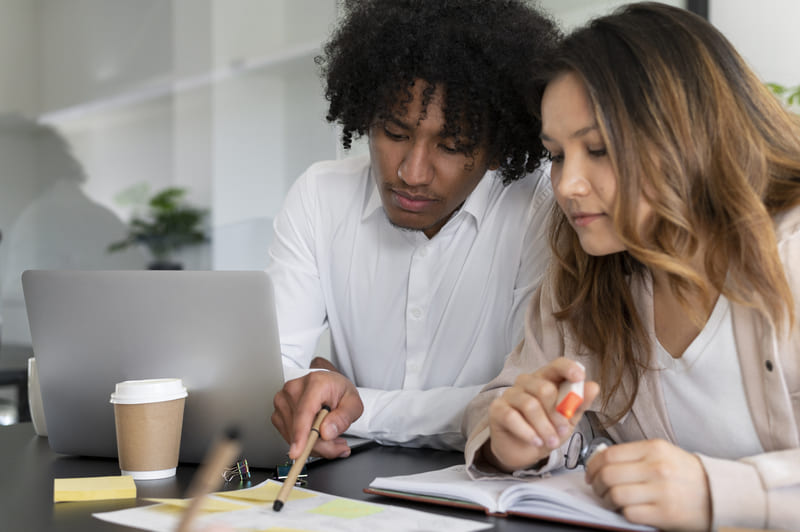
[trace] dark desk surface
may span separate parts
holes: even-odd
[[[14,385],[17,389],[17,399],[18,419],[21,421],[30,421],[27,390],[27,361],[29,357],[33,356],[32,346],[8,344],[0,344],[0,385]]]
[[[19,531],[50,531],[77,532],[134,530],[92,518],[92,513],[133,507],[138,502],[130,500],[53,503],[53,478],[119,475],[119,469],[116,460],[83,458],[60,455],[51,451],[45,438],[36,437],[30,422],[0,428],[0,530]],[[309,466],[309,488],[344,497],[400,506],[493,523],[495,530],[507,532],[526,531],[557,531],[578,530],[572,527],[527,519],[488,517],[479,512],[407,502],[365,494],[362,490],[377,476],[388,476],[420,472],[453,465],[462,461],[462,454],[426,449],[375,446],[357,451],[347,459],[315,462]],[[176,477],[171,479],[137,482],[138,497],[182,497],[196,469],[195,465],[180,465]],[[254,469],[252,483],[256,484],[268,478],[272,472]]]

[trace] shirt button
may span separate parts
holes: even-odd
[[[408,365],[408,368],[409,372],[413,373],[417,373],[419,370],[419,366],[418,364],[414,362],[410,362]]]
[[[427,255],[428,251],[427,252],[427,247],[424,247],[420,249],[418,253],[419,257],[423,258]]]
[[[421,309],[417,308],[413,308],[411,311],[411,314],[414,319],[418,319],[422,316],[422,312]]]
[[[770,372],[774,371],[773,370],[773,364],[771,360],[767,360],[765,363],[766,369]]]

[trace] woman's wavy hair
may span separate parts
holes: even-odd
[[[325,82],[325,94],[329,104],[326,120],[342,124],[342,145],[348,150],[354,138],[366,134],[372,125],[391,117],[398,104],[404,105],[412,101],[411,85],[416,79],[426,82],[423,105],[427,105],[437,84],[445,90],[445,134],[459,139],[459,148],[469,154],[480,146],[487,146],[489,160],[499,164],[499,173],[506,184],[536,169],[546,153],[538,136],[541,124],[527,112],[526,100],[533,92],[531,73],[541,68],[541,57],[559,42],[561,35],[554,22],[520,0],[345,0],[343,18],[317,61]]]
[[[688,305],[688,295],[709,298],[713,288],[733,301],[762,310],[780,330],[787,330],[794,320],[794,305],[778,252],[772,216],[800,203],[800,117],[789,113],[754,74],[724,36],[703,18],[687,11],[657,3],[641,3],[628,6],[590,23],[567,37],[540,81],[539,94],[553,77],[568,70],[579,74],[587,88],[618,184],[613,216],[614,225],[628,251],[607,256],[589,256],[581,247],[576,234],[559,208],[554,215],[550,241],[556,257],[551,271],[559,319],[564,321],[585,347],[599,356],[604,408],[619,391],[627,374],[634,385],[624,410],[611,414],[614,423],[633,405],[642,372],[648,367],[651,346],[628,287],[632,278],[656,269],[667,272],[670,286],[690,317],[700,325],[704,318]],[[637,203],[642,194],[653,209],[653,223],[642,232],[636,225]],[[707,243],[703,264],[710,284],[689,264],[702,239]]]

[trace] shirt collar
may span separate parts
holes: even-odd
[[[499,184],[494,171],[487,171],[471,194],[468,197],[460,209],[457,210],[451,218],[451,220],[459,216],[461,212],[471,215],[475,221],[478,229],[480,229],[481,222],[485,215],[487,210],[492,192],[495,186]],[[363,210],[361,220],[365,221],[377,211],[383,209],[383,206],[378,188],[372,175],[371,165],[368,174],[368,179],[370,180],[369,191]]]
[[[369,181],[368,186],[368,193],[362,214],[361,220],[364,221],[374,214],[378,210],[382,209],[382,203],[377,185],[372,174],[371,163],[368,168],[367,177]]]
[[[473,216],[477,229],[480,230],[481,223],[486,214],[493,192],[497,186],[502,186],[496,175],[495,171],[489,171],[486,172],[476,187],[464,203],[460,210]]]

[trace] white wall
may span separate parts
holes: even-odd
[[[765,82],[774,82],[789,86],[800,85],[800,48],[797,37],[797,30],[800,19],[800,0],[709,0],[709,20],[721,30]],[[602,15],[627,2],[618,0],[539,0],[538,4],[549,13],[568,31],[581,24],[589,18]],[[664,3],[679,6],[685,5],[684,0],[664,0]]]
[[[710,0],[709,20],[721,30],[760,77],[766,82],[774,82],[789,86],[800,85],[800,41],[798,41],[798,26],[800,22],[800,0]]]
[[[221,0],[214,3],[214,62],[216,70],[226,76],[213,86],[213,179],[212,183],[214,242],[212,265],[216,269],[264,268],[267,262],[267,250],[271,236],[271,221],[279,210],[289,186],[304,169],[315,160],[335,158],[335,138],[324,120],[326,106],[313,57],[318,53],[336,15],[335,3],[316,0],[295,0],[279,2],[264,2],[260,0]]]
[[[0,124],[0,151],[3,188],[0,222],[6,240],[0,244],[0,317],[5,318],[4,340],[25,343],[28,336],[17,278],[25,268],[145,267],[148,258],[141,252],[108,257],[104,248],[122,235],[131,210],[114,199],[124,189],[145,181],[153,191],[169,185],[186,186],[191,201],[210,210],[209,229],[213,243],[186,251],[181,257],[188,269],[262,269],[266,265],[272,220],[293,180],[313,160],[336,157],[335,135],[324,119],[325,105],[313,59],[336,16],[336,0],[0,0],[0,111],[21,114],[19,127],[11,118]],[[68,187],[37,163],[37,147],[27,128],[36,128],[35,120],[52,127],[66,141],[78,167]],[[79,219],[58,208],[63,225],[44,211],[66,202],[105,216],[102,231],[69,232],[67,225]],[[56,246],[53,239],[67,238],[66,246]]]
[[[538,0],[538,5],[553,16],[554,18],[565,31],[569,31],[583,24],[588,20],[595,17],[608,14],[618,7],[629,2],[624,0]],[[663,0],[662,3],[683,7],[685,4],[685,0]]]
[[[243,269],[264,267],[270,233],[262,234],[265,221],[274,217],[291,182],[313,160],[336,157],[335,135],[324,120],[325,105],[313,59],[336,16],[335,0],[148,0],[133,2],[129,0],[37,0],[42,4],[44,93],[43,120],[57,127],[68,139],[89,177],[83,188],[89,197],[113,210],[122,220],[130,217],[131,209],[114,201],[120,191],[145,180],[154,190],[171,184],[188,187],[191,201],[209,208],[212,246],[184,253],[182,259],[191,268]],[[235,251],[244,234],[255,234],[262,236],[263,245],[258,254]]]
[[[31,129],[25,124],[26,117],[35,116],[38,109],[38,58],[39,54],[38,37],[38,12],[36,3],[25,0],[0,0],[0,186],[2,190],[0,197],[0,229],[6,236],[12,223],[26,203],[35,196],[38,184],[25,177],[32,175],[35,162],[34,148],[28,140]],[[0,241],[0,255],[3,249]]]
[[[41,7],[41,30],[39,38],[43,49],[40,65],[42,94],[41,111],[46,113],[116,95],[134,86],[146,84],[153,80],[170,76],[172,72],[171,38],[173,23],[171,3],[160,0],[39,0]]]
[[[38,3],[27,0],[0,0],[0,113],[13,112],[31,116],[37,112],[39,106],[38,97],[38,59],[39,45],[37,28],[39,23]]]

